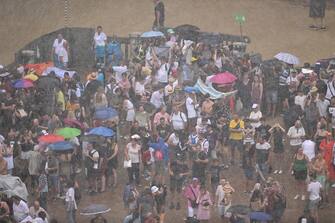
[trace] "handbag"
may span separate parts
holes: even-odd
[[[190,203],[191,203],[191,207],[194,208],[198,208],[199,204],[195,201],[197,200],[193,200],[189,199]],[[191,186],[190,187],[191,191],[195,199],[196,199],[196,196]]]
[[[124,168],[128,168],[132,167],[132,165],[131,160],[124,160]]]

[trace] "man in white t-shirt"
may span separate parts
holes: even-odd
[[[58,56],[59,65],[61,66],[58,66],[62,69],[66,69],[68,65],[68,53],[66,49],[65,48],[61,48],[59,51]]]
[[[325,99],[325,95],[322,93],[320,93],[318,98],[316,102],[316,104],[318,108],[320,117],[327,117],[328,115],[328,108],[330,104],[330,102],[329,101]]]
[[[300,106],[303,111],[305,106],[306,100],[306,94],[305,96],[301,90],[300,89],[294,99],[294,102],[295,104]]]
[[[106,34],[102,31],[102,26],[98,26],[94,36],[94,45],[95,47],[100,46],[105,46],[106,44],[107,38]]]
[[[302,125],[300,120],[297,120],[295,123],[295,125],[289,128],[287,135],[289,138],[289,142],[292,149],[290,150],[295,153],[297,148],[301,146],[303,139],[304,138],[306,134],[304,129]]]
[[[196,97],[194,93],[189,93],[187,96],[186,101],[186,105],[187,113],[189,124],[191,127],[195,127],[197,120],[197,113],[195,108],[196,106],[196,102],[195,97]]]
[[[62,34],[58,34],[57,39],[54,40],[52,50],[52,56],[51,54],[55,67],[63,68],[62,67],[62,65],[59,60],[60,56],[64,57],[65,53],[67,58],[67,62],[68,60],[68,45],[67,41],[63,38]]]
[[[308,157],[309,161],[313,161],[312,160],[315,156],[315,151],[316,143],[310,139],[308,137],[302,144],[303,153]]]
[[[18,197],[16,196],[14,196],[13,199],[13,207],[12,205],[14,217],[18,222],[20,222],[26,218],[29,214],[29,208],[26,202],[25,202]]]
[[[94,35],[94,44],[96,60],[97,63],[104,63],[105,51],[105,47],[107,39],[106,33],[102,32],[102,26],[98,26],[96,31]]]
[[[164,100],[164,90],[163,88],[153,92],[150,99],[150,103],[154,105],[156,109],[158,109],[163,106],[165,105]]]
[[[168,74],[170,66],[170,65],[165,57],[162,57],[161,59],[160,68],[157,70],[156,77],[157,82],[160,83],[164,84],[168,83]]]
[[[180,111],[176,108],[174,108],[174,110],[172,114],[171,115],[171,122],[174,130],[182,130],[186,129],[187,125],[187,117],[184,113]]]
[[[321,199],[320,192],[321,194],[322,187],[321,183],[315,179],[315,176],[312,176],[311,179],[312,181],[309,183],[307,188],[307,192],[309,192],[309,199],[308,208],[312,217],[314,218],[316,223],[320,222],[319,221],[318,214],[318,206]]]

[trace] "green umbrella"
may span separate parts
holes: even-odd
[[[66,139],[70,139],[75,137],[81,135],[81,130],[76,128],[72,128],[67,127],[59,129],[56,132],[56,134],[62,136]]]

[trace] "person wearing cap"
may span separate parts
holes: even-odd
[[[189,218],[193,218],[197,213],[198,205],[196,202],[200,194],[200,186],[198,178],[193,178],[191,183],[187,186],[184,189],[184,193],[183,191],[184,196],[187,200],[187,217]]]
[[[159,223],[164,223],[165,215],[165,205],[167,193],[166,188],[165,186],[159,186],[159,187],[154,185],[154,186],[151,187],[151,192],[154,198],[155,202],[155,207],[156,211],[159,216]]]
[[[259,109],[259,105],[257,104],[253,104],[252,107],[252,111],[250,112],[249,119],[251,123],[251,124],[254,129],[259,127],[261,124],[260,120],[262,117],[262,113]]]
[[[140,173],[141,153],[141,145],[139,144],[140,136],[135,134],[131,136],[131,141],[126,145],[125,152],[125,160],[131,160],[131,167],[127,168],[128,174],[129,183],[131,183],[135,181],[138,186],[140,185]]]
[[[296,154],[294,155],[292,165],[291,163],[290,171],[293,174],[296,181],[296,189],[297,193],[295,197],[294,196],[294,200],[296,200],[300,197],[299,193],[301,193],[301,200],[305,201],[305,194],[304,196],[305,186],[305,182],[307,178],[308,172],[308,165],[309,161],[307,156],[303,153],[303,149],[299,148]]]

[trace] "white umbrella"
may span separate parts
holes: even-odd
[[[274,56],[274,57],[279,60],[288,64],[296,65],[300,63],[299,58],[293,55],[288,53],[281,52]]]

